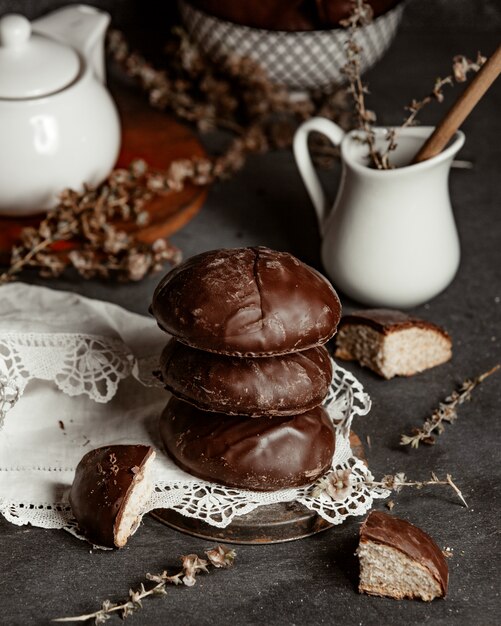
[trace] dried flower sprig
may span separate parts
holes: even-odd
[[[413,448],[418,448],[420,443],[432,445],[436,442],[436,435],[440,435],[445,429],[445,423],[453,423],[458,417],[457,411],[458,407],[466,401],[471,399],[471,396],[474,389],[487,378],[499,370],[501,366],[498,364],[486,372],[473,379],[465,380],[461,385],[458,390],[455,390],[445,399],[425,422],[421,428],[414,428],[411,435],[401,435],[400,445],[409,445]]]
[[[319,497],[323,492],[335,501],[340,501],[345,499],[356,487],[357,483],[354,483],[351,479],[352,472],[351,469],[347,469],[343,470],[340,469],[332,471],[325,479],[318,483],[311,493],[312,497]]]
[[[402,125],[404,127],[415,125],[417,116],[425,106],[435,101],[439,103],[443,102],[444,96],[443,88],[447,85],[453,86],[456,83],[462,83],[467,81],[469,73],[477,73],[486,61],[486,57],[482,56],[478,51],[476,60],[473,61],[462,55],[458,55],[453,58],[452,72],[444,78],[437,78],[431,92],[421,100],[414,100],[404,108],[410,112]]]
[[[219,544],[217,547],[205,552],[207,560],[193,554],[181,557],[182,563],[182,568],[177,574],[169,575],[165,570],[160,574],[146,574],[147,580],[156,584],[148,589],[142,582],[138,590],[129,589],[129,599],[119,604],[114,603],[109,600],[103,601],[100,609],[88,614],[71,617],[54,618],[53,622],[81,622],[93,620],[96,625],[103,624],[114,614],[119,615],[123,620],[142,607],[142,602],[146,597],[162,596],[167,595],[166,586],[170,584],[178,585],[183,584],[191,588],[196,582],[196,576],[201,572],[208,573],[208,566],[211,565],[216,568],[227,568],[232,566],[236,555],[235,551]]]
[[[180,251],[161,238],[150,245],[142,242],[123,228],[127,222],[143,226],[148,223],[149,215],[145,208],[148,201],[157,195],[176,189],[180,180],[196,179],[198,171],[192,170],[180,172],[176,161],[165,175],[150,171],[144,161],[136,160],[126,169],[115,169],[103,183],[95,188],[85,188],[81,193],[67,188],[61,193],[58,205],[49,211],[37,228],[24,228],[21,232],[21,242],[12,249],[10,266],[0,277],[0,285],[10,281],[22,270],[29,267],[38,268],[42,276],[53,277],[60,275],[68,265],[72,266],[85,278],[97,276],[139,281],[148,273],[159,270],[165,261],[176,264],[180,259]],[[54,244],[62,241],[71,242],[74,248],[65,255],[54,251]]]
[[[404,473],[389,474],[384,476],[381,481],[376,481],[365,478],[352,480],[352,469],[345,470],[335,470],[322,479],[312,492],[312,497],[318,497],[323,494],[335,501],[340,501],[345,500],[350,493],[358,490],[364,487],[374,487],[396,492],[397,493],[404,487],[413,487],[421,490],[424,486],[437,485],[447,485],[451,487],[461,500],[466,507],[468,506],[461,492],[454,482],[451,475],[447,474],[445,480],[440,480],[432,471],[431,479],[424,481],[408,481]]]
[[[376,147],[376,137],[374,126],[377,120],[375,112],[367,108],[365,97],[369,92],[367,85],[361,80],[361,54],[363,50],[357,42],[357,33],[361,27],[368,25],[372,21],[373,15],[372,8],[363,0],[352,0],[352,11],[348,18],[339,23],[348,29],[348,37],[345,46],[347,61],[342,71],[347,78],[349,86],[348,90],[352,97],[356,115],[357,127],[362,131],[362,135],[359,139],[368,145],[369,166],[379,169],[391,169],[390,155],[397,147],[398,128],[387,128],[383,138],[386,145],[382,151]],[[424,107],[434,101],[441,103],[444,99],[443,88],[448,85],[465,82],[471,72],[478,72],[487,59],[478,52],[475,62],[462,55],[458,55],[453,58],[452,73],[444,78],[437,78],[431,92],[421,100],[414,100],[404,108],[410,112],[400,127],[408,127],[416,124],[418,115]]]
[[[348,92],[352,96],[355,112],[357,128],[364,132],[363,140],[368,146],[371,164],[378,169],[389,169],[384,157],[376,147],[376,135],[374,129],[374,125],[376,121],[376,114],[366,106],[365,97],[369,92],[367,85],[361,79],[361,58],[362,48],[357,42],[357,33],[361,27],[366,26],[372,22],[373,16],[372,7],[363,0],[352,0],[352,10],[350,16],[339,23],[348,30],[348,37],[345,44],[345,50],[347,61],[341,70],[348,82]]]
[[[451,487],[465,506],[465,507],[469,507],[461,492],[457,486],[453,481],[451,474],[447,474],[445,480],[440,480],[432,471],[431,475],[431,479],[424,481],[409,481],[404,473],[398,473],[394,475],[385,475],[381,481],[367,481],[365,484],[372,487],[380,487],[397,493],[404,487],[413,487],[419,489],[421,489],[426,486],[437,485],[447,485]]]
[[[20,389],[15,383],[4,374],[0,372],[0,428],[7,413],[18,402],[20,395]]]

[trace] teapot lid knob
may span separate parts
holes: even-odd
[[[70,84],[78,77],[81,66],[81,62],[76,50],[49,37],[36,33],[32,33],[31,23],[24,16],[17,14],[9,14],[0,18],[0,99],[26,99],[49,95],[58,91]]]
[[[19,47],[27,43],[31,35],[31,25],[28,19],[21,15],[15,14],[9,14],[0,19],[0,45],[12,48]]]

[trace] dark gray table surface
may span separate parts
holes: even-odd
[[[165,598],[145,601],[144,609],[131,618],[131,624],[352,624],[443,624],[486,625],[500,623],[499,555],[501,487],[499,460],[501,373],[494,376],[476,391],[472,402],[461,407],[459,420],[447,429],[435,445],[415,451],[398,447],[399,435],[421,422],[460,381],[485,371],[501,360],[501,84],[499,80],[463,127],[468,140],[459,157],[473,162],[474,169],[452,171],[451,190],[462,246],[462,262],[455,281],[443,294],[413,311],[445,326],[455,340],[452,362],[412,378],[385,382],[355,365],[347,365],[363,383],[374,401],[370,414],[354,424],[363,441],[370,435],[369,463],[376,476],[401,470],[414,479],[427,479],[433,470],[440,476],[451,473],[470,505],[464,509],[451,490],[439,487],[396,494],[394,512],[427,530],[441,547],[451,547],[449,597],[429,604],[369,597],[356,593],[358,569],[355,555],[359,518],[305,540],[270,546],[239,546],[235,568],[200,577],[195,588],[170,588]],[[180,534],[148,517],[125,549],[114,552],[91,552],[88,546],[62,531],[12,526],[0,517],[0,625],[17,626],[48,624],[51,618],[95,610],[103,599],[120,600],[150,572],[177,565],[178,556],[211,547],[211,542]],[[261,244],[289,251],[319,268],[319,237],[313,211],[289,152],[252,158],[241,174],[213,188],[201,213],[172,239],[187,256],[212,248]],[[399,123],[403,104],[427,91],[436,76],[445,74],[454,53],[492,52],[501,38],[501,12],[497,2],[449,2],[436,3],[411,3],[397,37],[386,57],[367,76],[373,93],[371,103],[384,123]],[[158,276],[133,285],[118,285],[68,278],[49,283],[28,275],[26,280],[109,300],[145,315]],[[435,123],[444,109],[431,105],[423,121]],[[336,186],[336,173],[323,174],[332,193]],[[346,311],[355,304],[343,298]]]

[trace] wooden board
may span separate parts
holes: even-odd
[[[206,153],[191,129],[167,115],[152,108],[141,98],[123,89],[115,89],[113,93],[118,105],[123,124],[122,131],[122,146],[118,161],[118,165],[125,166],[137,157],[143,159],[154,169],[167,170],[172,161],[196,156],[205,157]],[[177,231],[198,213],[206,198],[208,189],[189,184],[181,191],[154,199],[147,207],[151,217],[149,224],[136,233],[139,239],[146,242],[151,242],[161,237],[166,237]]]
[[[113,94],[119,110],[122,123],[122,145],[116,166],[125,167],[135,158],[143,158],[152,169],[166,170],[173,160],[195,156],[206,156],[205,151],[191,130],[168,115],[152,109],[142,97],[131,89],[115,88]],[[189,184],[182,191],[156,198],[146,206],[150,214],[150,223],[140,229],[134,224],[124,223],[122,229],[134,234],[142,241],[150,243],[159,238],[165,238],[177,231],[196,215],[205,201],[208,190]],[[21,218],[0,216],[0,262],[8,263],[12,246],[18,241],[21,230],[27,226],[37,227],[44,214]],[[73,247],[67,244],[61,244],[57,249],[63,251]]]
[[[328,529],[334,526],[317,514],[297,502],[288,502],[259,507],[246,515],[238,516],[225,528],[218,528],[195,518],[186,517],[175,511],[168,509],[160,509],[153,511],[150,515],[162,523],[174,529],[196,537],[229,543],[258,545],[280,543],[304,538]],[[349,437],[352,450],[355,456],[367,464],[365,453],[362,443],[357,435],[352,430]]]

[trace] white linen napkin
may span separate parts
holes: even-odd
[[[0,287],[0,380],[19,390],[20,397],[13,407],[5,406],[3,428],[0,417],[0,513],[14,524],[66,529],[78,535],[68,502],[68,495],[77,462],[91,449],[109,444],[144,443],[156,447],[155,488],[146,509],[172,508],[186,516],[195,517],[218,527],[226,527],[236,515],[243,515],[259,506],[293,500],[299,501],[333,523],[340,523],[349,515],[362,515],[371,507],[373,497],[387,497],[388,492],[364,487],[353,491],[341,502],[318,496],[312,497],[310,487],[262,493],[227,488],[195,478],[181,470],[163,453],[156,424],[169,396],[152,374],[161,351],[170,336],[159,330],[153,319],[128,312],[116,305],[42,287],[14,283]],[[351,468],[354,482],[371,476],[369,470],[352,456],[349,441],[349,428],[354,415],[365,415],[370,409],[370,400],[358,381],[348,372],[335,365],[333,382],[326,404],[338,432],[332,468],[342,469]]]

